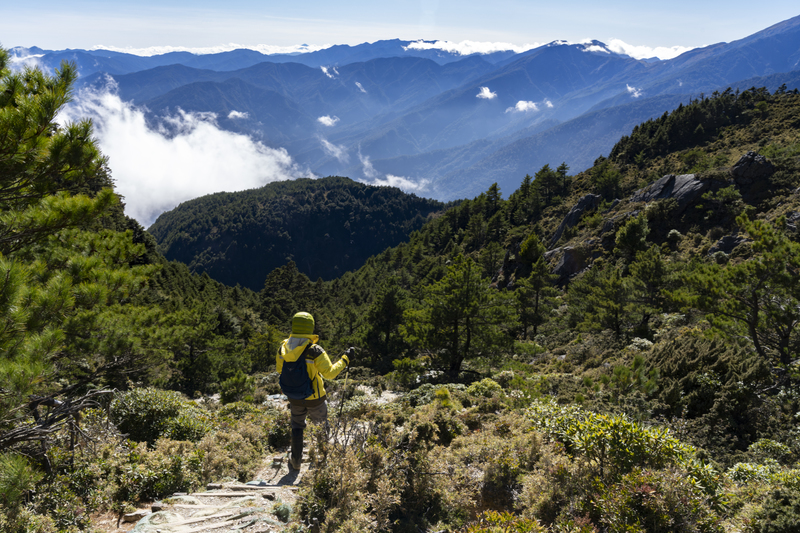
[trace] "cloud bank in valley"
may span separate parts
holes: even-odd
[[[179,110],[179,114],[162,118],[172,134],[168,135],[165,127],[154,129],[148,125],[142,111],[123,101],[111,91],[84,91],[79,92],[74,102],[67,107],[59,117],[61,123],[89,117],[94,121],[96,138],[102,151],[108,158],[117,192],[125,198],[126,213],[147,227],[163,212],[173,208],[181,202],[207,194],[223,191],[231,192],[259,187],[269,182],[313,176],[309,172],[301,170],[292,160],[286,150],[270,148],[243,135],[224,131],[217,126],[212,115],[187,113]]]
[[[313,45],[305,44],[284,46],[260,44],[256,45],[247,45],[232,43],[217,46],[201,47],[161,46],[155,46],[142,48],[106,46],[100,45],[90,48],[90,50],[105,50],[131,54],[146,57],[176,52],[187,52],[198,55],[222,53],[240,49],[247,49],[259,52],[263,54],[282,54],[307,53],[329,48],[331,44],[319,45]]]
[[[636,59],[647,59],[656,57],[662,60],[671,59],[697,47],[678,46],[666,47],[658,47],[638,46],[629,44],[619,39],[611,39],[607,45],[610,50],[616,53],[627,55]]]
[[[460,55],[483,54],[490,54],[495,52],[508,51],[520,53],[542,45],[538,43],[521,45],[515,45],[511,43],[501,42],[481,42],[466,40],[457,43],[444,40],[439,40],[432,42],[420,41],[413,42],[403,48],[406,50],[440,50],[451,53]]]

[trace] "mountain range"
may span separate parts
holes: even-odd
[[[52,69],[63,59],[75,61],[82,75],[79,84],[85,87],[108,87],[110,79],[121,98],[147,110],[151,122],[178,110],[215,113],[219,127],[251,136],[267,145],[286,148],[296,162],[319,175],[342,175],[368,181],[384,175],[400,176],[417,185],[417,193],[444,201],[477,195],[496,181],[506,192],[515,189],[524,177],[546,164],[554,166],[566,161],[573,171],[583,170],[637,124],[712,92],[761,86],[774,90],[785,83],[790,90],[800,86],[800,15],[740,40],[697,48],[668,61],[640,60],[613,52],[599,40],[577,44],[558,41],[517,54],[510,51],[464,57],[452,52],[414,48],[411,41],[388,40],[354,46],[343,45],[304,54],[264,55],[248,49],[203,56],[182,52],[146,57],[109,51],[13,49],[17,56],[36,55],[39,63]]]

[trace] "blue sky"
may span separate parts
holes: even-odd
[[[694,47],[741,38],[800,13],[797,1],[697,1],[675,0],[668,2],[619,1],[602,3],[594,1],[428,0],[377,2],[373,0],[279,2],[266,0],[159,0],[116,1],[74,0],[38,0],[34,2],[6,2],[0,9],[0,43],[4,46],[37,46],[48,49],[107,47],[128,48],[168,47],[207,48],[234,43],[251,47],[258,45],[290,46],[305,43],[316,45],[335,44],[355,44],[389,38],[512,43],[519,46],[563,39],[575,42],[589,38],[607,42],[618,39],[632,45],[650,47]]]

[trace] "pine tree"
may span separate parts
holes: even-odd
[[[441,280],[422,289],[422,306],[407,311],[408,332],[418,347],[436,356],[443,356],[447,371],[454,378],[461,370],[463,361],[481,355],[495,355],[511,346],[513,340],[506,331],[507,326],[512,325],[511,306],[501,293],[489,287],[487,280],[481,278],[478,266],[471,259],[458,255],[448,267],[447,273]]]
[[[762,220],[750,221],[745,214],[737,218],[737,223],[752,239],[753,256],[748,260],[734,264],[703,263],[688,271],[682,278],[683,288],[672,295],[680,303],[694,307],[706,313],[706,317],[715,329],[728,336],[749,341],[762,359],[772,365],[774,371],[781,379],[785,379],[786,371],[799,361],[800,340],[800,244],[790,240],[780,228],[786,224],[782,217],[774,225]]]

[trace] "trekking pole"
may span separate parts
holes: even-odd
[[[348,363],[346,367],[345,382],[344,387],[342,393],[342,397],[340,400],[340,407],[338,417],[340,420],[342,414],[346,393],[347,383],[349,375],[349,357],[348,359]],[[347,353],[347,351],[344,352]]]

